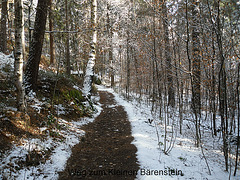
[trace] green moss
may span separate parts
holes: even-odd
[[[97,89],[95,85],[93,83],[92,87],[91,92],[94,96],[95,95],[97,94]]]
[[[75,104],[81,104],[84,100],[85,102],[85,98],[83,96],[81,91],[74,89],[70,89],[72,90],[63,91],[63,94],[66,99],[70,101],[74,101]]]
[[[101,85],[101,81],[100,78],[96,77],[98,76],[93,76],[93,83],[99,85]]]

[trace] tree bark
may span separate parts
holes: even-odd
[[[226,77],[226,73],[225,58],[223,52],[222,36],[220,20],[220,0],[218,1],[217,12],[218,12],[217,17],[217,26],[216,31],[217,41],[219,53],[220,62],[219,81],[219,85],[218,89],[219,93],[219,101],[221,121],[222,132],[223,142],[223,149],[225,160],[225,168],[227,172],[228,170],[228,130],[227,103],[227,92]]]
[[[163,22],[164,36],[165,50],[165,54],[167,69],[167,80],[168,98],[168,105],[172,106],[172,108],[175,104],[175,96],[173,83],[172,72],[171,58],[170,43],[169,36],[168,23],[168,19],[167,14],[168,14],[166,5],[166,1],[164,1],[162,6]]]
[[[214,62],[216,53],[215,52],[215,48],[213,34],[214,32],[212,34],[212,46],[213,52],[212,67],[212,88],[211,97],[212,101],[213,115],[213,133],[216,137],[217,136],[216,121],[216,101],[215,103],[216,99],[216,93],[215,84],[216,86],[215,70]],[[214,29],[212,30],[214,31]]]
[[[31,27],[32,29],[31,25],[32,27],[31,14],[33,4],[33,0],[30,0],[30,3],[28,9],[28,20],[29,26],[28,31],[29,45],[29,49],[31,46],[32,36],[32,32]]]
[[[69,32],[68,34],[69,28],[69,24],[68,20],[69,22],[68,13],[68,0],[65,0],[65,16],[66,20],[65,18],[66,28],[66,33],[67,31],[66,36],[66,74],[69,75],[70,75],[71,68],[70,67],[70,54],[69,39]]]
[[[25,93],[23,85],[23,40],[21,40],[25,37],[23,36],[24,28],[23,23],[24,25],[23,10],[23,4],[22,0],[16,0],[14,1],[15,9],[15,49],[14,53],[15,59],[14,65],[15,79],[15,84],[17,91],[17,106],[18,110],[23,111],[25,110],[25,100],[24,102]]]
[[[109,49],[109,57],[110,69],[109,67],[110,71],[110,77],[111,87],[115,86],[114,85],[114,75],[113,60],[113,48],[112,43],[113,33],[113,29],[110,18],[110,6],[108,2],[107,7],[107,11],[108,9],[107,16],[107,25],[108,35],[108,39],[109,45],[108,43]]]
[[[128,30],[127,37],[128,35],[127,40],[127,45],[126,49],[127,47],[127,53],[126,51],[127,55],[127,63],[126,67],[127,75],[126,90],[126,94],[128,100],[129,99],[130,87],[130,51],[129,36],[129,32]]]
[[[237,85],[236,92],[237,90],[237,107],[238,111],[237,120],[238,118],[237,125],[237,142],[236,153],[235,168],[234,172],[234,176],[236,176],[236,175],[238,164],[239,151],[237,150],[239,150],[239,146],[240,140],[239,142],[240,130],[240,104],[239,100],[240,102],[239,94],[240,96],[239,91],[239,87],[240,83],[239,85],[240,81],[239,83],[240,75],[240,62],[238,65]]]
[[[50,39],[50,64],[54,65],[56,62],[55,58],[55,54],[54,39],[54,35],[52,31],[53,31],[53,14],[52,16],[53,12],[52,14],[53,10],[53,7],[52,0],[50,0],[50,4],[49,17],[49,23]]]
[[[32,41],[29,53],[29,56],[26,68],[25,77],[26,89],[28,93],[30,90],[34,90],[34,92],[37,88],[37,82],[39,67],[39,65],[41,57],[43,43],[46,25],[47,13],[49,8],[50,2],[50,0],[39,0],[37,6],[36,15],[33,34]]]
[[[96,58],[96,51],[97,35],[97,31],[96,27],[97,21],[97,0],[91,0],[91,19],[92,39],[90,45],[90,50],[89,59],[87,65],[84,81],[83,86],[83,93],[86,97],[91,98],[92,84],[93,79],[95,62]]]
[[[2,0],[2,4],[1,19],[1,34],[0,39],[1,37],[0,42],[1,40],[0,47],[0,51],[3,51],[1,52],[6,53],[7,49],[7,18],[8,14],[7,9],[8,0]]]
[[[194,111],[198,114],[200,114],[201,104],[201,96],[200,92],[201,84],[201,64],[200,66],[201,60],[200,51],[201,51],[199,35],[200,34],[199,31],[199,1],[197,0],[193,0],[192,5],[192,18],[193,22],[192,23],[192,77],[193,79],[192,84],[192,97],[193,107]]]

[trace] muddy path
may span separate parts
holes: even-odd
[[[127,118],[127,114],[122,106],[117,105],[115,100],[113,94],[104,91],[100,91],[100,101],[103,109],[99,116],[95,120],[95,121],[86,125],[82,128],[86,133],[84,137],[82,137],[81,142],[73,147],[72,154],[67,163],[65,170],[59,174],[59,180],[80,179],[135,179],[139,166],[137,161],[136,154],[137,148],[132,144],[133,138],[131,135],[131,127],[130,123]]]

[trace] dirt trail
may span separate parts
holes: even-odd
[[[82,129],[86,131],[86,135],[82,138],[81,142],[73,147],[71,156],[64,171],[59,174],[59,180],[80,179],[135,179],[139,166],[137,162],[136,153],[137,149],[131,142],[133,141],[133,137],[131,135],[131,128],[130,123],[127,118],[127,114],[122,106],[117,105],[115,100],[113,94],[104,91],[100,91],[100,101],[103,109],[101,113],[95,120],[95,121],[84,126]]]

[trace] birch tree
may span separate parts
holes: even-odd
[[[15,69],[15,84],[17,91],[17,104],[18,110],[23,111],[25,110],[25,104],[24,99],[25,93],[23,85],[23,41],[24,37],[23,35],[24,29],[23,22],[24,24],[23,13],[23,4],[22,0],[16,0],[14,1],[15,9],[15,51],[14,53],[15,57],[15,61],[14,65]]]
[[[90,46],[90,50],[89,59],[87,64],[85,76],[83,86],[83,93],[86,97],[90,98],[91,96],[92,84],[94,72],[94,68],[96,56],[96,51],[97,35],[97,31],[96,27],[97,21],[97,0],[91,0],[91,28],[92,34]]]

